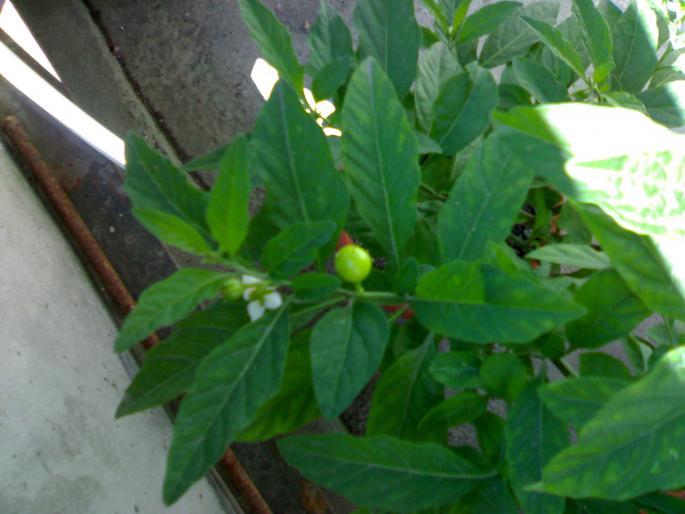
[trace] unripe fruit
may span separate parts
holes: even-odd
[[[335,257],[335,268],[340,277],[349,282],[356,284],[361,283],[368,276],[371,271],[373,262],[369,253],[363,247],[352,244],[343,247],[337,253]]]
[[[227,279],[222,288],[222,293],[225,298],[229,300],[236,300],[240,298],[243,294],[245,287],[241,281],[235,278]]]

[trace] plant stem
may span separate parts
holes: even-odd
[[[429,186],[421,182],[420,187],[424,192],[425,192],[433,197],[434,199],[442,201],[446,201],[448,198],[447,196],[437,192]]]
[[[393,315],[388,318],[388,322],[389,324],[393,324],[396,320],[400,318],[409,307],[408,305],[404,305],[394,313],[393,314]]]
[[[663,318],[668,332],[669,338],[670,346],[673,347],[677,346],[678,341],[673,328],[671,321],[668,317],[664,316]]]
[[[357,297],[368,300],[389,304],[402,304],[407,302],[408,298],[398,296],[392,293],[380,292],[364,292],[360,294],[355,291],[351,291],[344,289],[338,289],[337,293],[350,297]]]
[[[578,375],[576,371],[572,369],[569,365],[564,362],[562,358],[558,358],[556,359],[552,359],[553,364],[557,367],[560,372],[567,378],[576,378]]]
[[[218,263],[224,265],[234,271],[241,274],[253,276],[258,278],[266,280],[267,276],[262,272],[248,267],[239,262],[234,259],[226,258],[219,258]]]
[[[291,315],[291,321],[305,315],[318,311],[322,310],[326,308],[337,304],[345,300],[339,297],[327,301],[299,311]]]

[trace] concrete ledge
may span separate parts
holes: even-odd
[[[227,512],[206,480],[201,481],[174,507],[166,510],[161,501],[161,487],[171,426],[163,411],[157,410],[115,422],[113,416],[129,378],[120,360],[111,351],[116,328],[91,281],[67,242],[9,156],[4,146],[0,146],[0,389],[0,511],[4,514],[82,514],[142,513],[215,514]]]

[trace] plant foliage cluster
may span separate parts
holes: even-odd
[[[345,496],[370,513],[683,513],[685,503],[662,492],[685,487],[685,138],[667,128],[685,125],[685,75],[675,27],[681,20],[672,3],[634,0],[623,11],[607,0],[573,0],[572,16],[559,20],[560,0],[541,0],[525,5],[507,0],[473,10],[469,0],[423,0],[434,19],[434,27],[418,26],[412,0],[358,0],[351,29],[325,0],[309,34],[309,62],[299,63],[287,30],[259,0],[238,0],[244,20],[263,56],[277,70],[281,78],[260,112],[253,132],[178,169],[134,135],[127,139],[126,189],[138,220],[163,242],[198,255],[214,266],[183,269],[146,290],[122,327],[115,348],[123,352],[160,327],[175,325],[170,337],[149,353],[118,410],[121,417],[183,396],[169,452],[163,498],[172,504],[221,457],[230,443],[266,440],[295,430],[319,417],[337,418],[375,375],[379,375],[363,437],[341,433],[284,437],[277,443],[284,458],[306,477]],[[331,268],[340,236],[350,235],[376,258],[364,283],[345,283]],[[194,188],[186,172],[213,168],[219,173],[210,193]],[[449,444],[451,428],[472,426],[477,447]],[[363,251],[357,261],[335,263],[350,276],[366,276]],[[317,101],[328,100],[337,110],[325,117],[302,91],[307,84]],[[602,351],[605,345],[620,340],[626,359],[619,360]],[[264,203],[250,216],[250,196],[257,187],[265,192]],[[656,312],[660,321],[640,337],[635,328]],[[580,354],[578,366],[568,364],[571,354]]]

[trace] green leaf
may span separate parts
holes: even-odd
[[[424,131],[429,131],[432,123],[433,115],[433,106],[445,84],[450,78],[462,72],[462,69],[457,59],[443,42],[433,44],[427,51],[420,53],[418,64],[418,73],[415,94],[415,105],[417,118],[420,126]]]
[[[670,352],[663,357],[649,375],[619,391],[581,430],[577,444],[562,451],[547,464],[543,472],[542,488],[550,493],[579,498],[592,497],[620,501],[656,490],[667,490],[680,487],[685,481],[685,469],[682,465],[681,453],[685,427],[685,396],[682,391],[685,374],[685,349],[681,348]]]
[[[665,54],[659,64],[659,66],[650,80],[650,88],[655,88],[674,80],[681,80],[685,79],[685,49],[681,48],[676,51],[670,44]]]
[[[528,17],[522,16],[523,21],[531,27],[552,52],[556,56],[568,65],[581,78],[585,79],[585,68],[581,57],[566,39],[562,33],[551,24]]]
[[[447,34],[449,29],[450,23],[448,20],[448,13],[446,13],[442,6],[438,5],[438,0],[423,0],[423,4],[427,9],[433,16],[437,27],[443,34]]]
[[[682,170],[685,165],[685,154],[682,150],[683,136],[676,134],[639,113],[632,110],[579,104],[559,104],[532,108],[519,108],[506,113],[495,113],[496,122],[504,126],[501,130],[508,133],[513,129],[529,136],[529,144],[516,138],[510,148],[521,155],[525,155],[538,174],[545,177],[563,194],[579,202],[597,204],[624,227],[641,233],[660,236],[681,237],[685,234],[685,182]],[[593,131],[586,130],[586,126],[593,126]],[[630,125],[631,131],[623,130]],[[544,155],[535,155],[544,150]]]
[[[489,116],[498,104],[498,90],[496,82],[489,71],[478,68],[477,65],[470,65],[468,71],[452,77],[445,82],[433,106],[432,123],[430,134],[431,138],[437,142],[446,155],[454,155],[465,148],[484,132],[489,125]]]
[[[574,301],[585,307],[588,311],[587,315],[568,324],[566,330],[569,340],[575,348],[597,348],[605,344],[629,335],[637,325],[652,313],[632,291],[617,272],[611,269],[607,269],[593,274],[590,278],[575,294]]]
[[[262,251],[261,262],[272,277],[279,278],[285,278],[295,275],[315,260],[321,248],[330,242],[336,230],[336,224],[330,221],[295,224],[285,229],[267,243]]]
[[[417,74],[417,64],[421,39],[421,32],[414,13],[414,5],[412,0],[362,0],[358,2],[353,15],[354,25],[359,35],[359,53],[361,58],[374,57],[394,86],[398,97],[402,98],[409,90]]]
[[[557,223],[559,229],[563,235],[563,240],[565,244],[573,244],[588,245],[593,243],[593,237],[590,231],[584,224],[579,216],[570,203],[566,203],[562,208]]]
[[[652,118],[668,127],[682,127],[685,123],[685,80],[675,80],[654,88],[650,88],[638,95],[638,99],[643,103]]]
[[[403,263],[395,275],[393,282],[393,289],[396,293],[401,295],[411,293],[415,290],[421,271],[418,261],[414,257],[410,257]]]
[[[464,66],[478,61],[478,54],[479,40],[472,40],[472,41],[461,44],[456,48],[456,52],[460,63]]]
[[[187,176],[175,167],[166,159],[147,145],[143,139],[129,132],[126,138],[126,176],[124,188],[135,209],[151,210],[175,216],[192,227],[207,240],[211,240],[205,221],[205,214],[208,203],[208,196],[190,184]]]
[[[207,241],[193,226],[175,215],[158,210],[135,208],[132,213],[138,221],[149,231],[163,242],[187,252],[199,255],[205,255],[210,254],[212,250]]]
[[[532,168],[523,165],[507,148],[501,145],[497,136],[487,138],[471,157],[465,170],[454,186],[438,217],[437,235],[442,261],[446,263],[455,260],[474,260],[482,257],[491,242],[503,242],[509,234],[527,194],[533,178]]]
[[[487,248],[485,256],[482,262],[486,264],[490,264],[498,268],[503,271],[512,273],[521,272],[531,277],[533,276],[529,263],[520,258],[514,250],[510,246],[505,243],[490,243]]]
[[[568,100],[568,94],[565,86],[556,80],[552,72],[542,65],[530,59],[524,58],[516,58],[513,62],[513,70],[519,83],[540,103],[547,103],[562,102]]]
[[[667,267],[651,239],[622,229],[612,219],[597,208],[585,206],[576,208],[585,223],[592,231],[606,253],[610,258],[614,267],[633,291],[639,296],[646,306],[657,312],[680,319],[685,319],[685,301],[674,284]]]
[[[161,405],[178,397],[186,392],[190,386],[196,369],[201,360],[215,348],[232,336],[237,329],[248,321],[245,306],[241,304],[230,304],[219,302],[206,310],[195,312],[178,324],[174,332],[159,345],[146,353],[141,369],[129,386],[116,414],[117,418],[128,415]]]
[[[230,146],[229,143],[225,145],[222,145],[212,150],[208,153],[194,158],[183,165],[180,170],[187,173],[197,171],[218,171],[220,163]]]
[[[436,430],[419,430],[419,423],[426,413],[443,399],[442,388],[431,376],[428,370],[436,355],[435,338],[430,333],[421,346],[400,356],[381,376],[375,388],[371,404],[371,408],[366,426],[366,436],[387,434],[413,441],[430,440],[440,440],[434,437]]]
[[[594,377],[611,378],[619,380],[630,381],[632,377],[629,371],[623,362],[607,354],[600,352],[582,353],[579,358],[579,374],[583,377]]]
[[[623,341],[622,342],[622,347],[627,360],[638,375],[642,375],[647,369],[646,356],[650,351],[647,346],[647,345],[641,342],[634,336],[630,336]]]
[[[479,445],[482,450],[484,455],[493,463],[498,464],[504,460],[504,440],[505,422],[500,416],[490,412],[486,412],[478,419],[474,423],[478,439]]]
[[[344,21],[335,8],[330,5],[327,0],[321,0],[317,18],[308,34],[309,62],[315,71],[320,71],[341,58],[352,58],[354,53],[351,34]]]
[[[677,346],[685,344],[685,323],[678,321],[664,320],[664,324],[655,325],[650,327],[646,332],[647,338],[658,346]]]
[[[562,83],[566,88],[570,87],[578,78],[575,72],[547,46],[541,44],[529,54],[529,57],[544,66],[552,72],[557,80]],[[566,40],[579,54],[585,67],[589,66],[591,61],[584,44],[581,24],[575,15],[571,15],[562,22],[556,26]],[[555,21],[545,20],[554,26]]]
[[[247,237],[241,249],[241,255],[250,261],[257,262],[265,245],[268,241],[279,233],[279,229],[274,222],[271,221],[273,217],[270,213],[268,208],[262,208],[250,221]]]
[[[518,506],[505,482],[499,478],[484,481],[482,485],[461,500],[460,503],[465,505],[461,509],[452,510],[447,514],[518,514],[519,510]]]
[[[454,4],[452,19],[453,20],[449,30],[450,40],[454,41],[458,36],[461,31],[471,5],[472,0],[457,0]]]
[[[527,514],[563,514],[565,502],[563,498],[525,491],[526,486],[541,479],[543,467],[556,454],[568,444],[568,434],[565,424],[548,411],[540,400],[535,384],[529,384],[513,405],[509,412],[506,425],[506,451],[510,482],[523,510]]]
[[[610,24],[614,44],[613,53],[616,66],[612,75],[619,86],[613,89],[622,89],[629,92],[638,93],[648,81],[655,70],[658,61],[657,52],[659,35],[656,15],[646,2],[642,0],[635,0],[614,24]]]
[[[335,168],[326,137],[313,119],[305,113],[295,92],[287,85],[279,83],[258,116],[252,140],[254,155],[252,164],[258,172],[266,188],[266,209],[271,220],[281,229],[296,223],[332,220],[341,226],[346,216],[349,203],[349,197],[340,174]]]
[[[235,254],[240,248],[247,234],[249,223],[250,180],[248,169],[249,148],[246,137],[241,135],[235,138],[219,165],[219,173],[212,189],[207,214],[207,221],[212,235],[219,244],[221,249],[231,255]]]
[[[607,22],[611,28],[616,24],[617,24],[621,17],[624,12],[611,0],[599,0],[597,4],[597,8],[600,13]]]
[[[292,45],[291,37],[285,26],[277,19],[273,13],[258,0],[238,0],[241,15],[252,37],[256,43],[262,55],[296,91],[301,92],[304,84],[304,75]]]
[[[682,259],[683,245],[683,238],[654,237],[652,239],[654,246],[660,254],[662,260],[665,264],[666,269],[671,276],[673,284],[682,298],[685,298],[685,260]],[[677,316],[673,316],[675,317],[684,318]]]
[[[359,66],[349,83],[342,114],[342,149],[345,166],[345,176],[359,213],[373,231],[383,249],[388,252],[394,265],[399,268],[402,254],[416,223],[416,205],[420,180],[417,142],[403,109],[396,97],[391,84],[377,63],[372,59],[368,59]]]
[[[657,512],[663,514],[682,514],[685,510],[685,500],[664,494],[658,493],[653,493],[637,499],[637,503],[642,506],[653,509]]]
[[[512,16],[522,5],[518,2],[505,0],[496,3],[496,5],[486,5],[473,13],[467,17],[457,38],[457,43],[463,43],[477,39],[494,31],[504,22]]]
[[[322,273],[307,273],[298,276],[294,279],[292,285],[294,294],[297,299],[305,301],[316,301],[324,299],[332,294],[341,286],[341,282],[336,276]]]
[[[608,513],[615,514],[644,514],[644,511],[640,510],[635,504],[623,502],[615,502],[603,500],[591,500],[589,499],[577,502],[578,514],[604,514]]]
[[[555,416],[578,429],[595,416],[598,411],[620,390],[626,387],[630,383],[622,380],[592,376],[584,376],[559,381],[541,386],[537,391],[544,404]]]
[[[309,340],[310,332],[306,331],[297,336],[290,344],[283,379],[278,393],[260,407],[251,423],[240,434],[236,440],[243,442],[265,441],[282,434],[291,432],[316,419],[321,416],[312,387],[311,370],[311,365],[309,353]]]
[[[456,390],[471,388],[475,388],[480,386],[480,369],[481,363],[474,353],[466,351],[439,353],[430,365],[430,373],[440,383],[449,388]]]
[[[384,312],[374,304],[353,302],[349,306],[329,311],[314,327],[311,338],[311,355],[314,389],[323,415],[328,419],[336,417],[351,403],[377,370],[382,360],[389,336],[389,330]]]
[[[643,114],[648,115],[647,110],[643,102],[638,99],[635,95],[622,91],[613,91],[615,92],[602,93],[602,97],[606,100],[607,105],[618,107],[622,107],[635,110]]]
[[[331,62],[315,75],[312,82],[312,91],[316,99],[321,99],[330,98],[335,96],[339,88],[345,84],[351,73],[354,68],[355,62],[353,57],[349,56],[343,56]]]
[[[497,353],[487,357],[484,361],[480,369],[480,384],[489,394],[503,398],[510,402],[516,399],[525,387],[528,381],[528,373],[523,363],[514,355],[510,353]]]
[[[608,24],[597,9],[596,9],[592,0],[573,0],[573,12],[582,25],[583,31],[583,40],[590,54],[594,68],[594,81],[599,84],[603,83],[609,76],[615,65],[613,58],[613,42]]]
[[[523,272],[506,273],[492,266],[475,263],[467,263],[455,261],[423,276],[419,282],[414,306],[419,320],[426,326],[437,333],[475,343],[490,343],[496,341],[504,343],[525,343],[556,327],[584,315],[584,309],[564,297],[552,295],[547,288],[533,281]]]
[[[430,410],[423,418],[420,423],[419,428],[420,432],[431,430],[437,427],[445,429],[444,436],[446,439],[446,429],[455,426],[471,422],[478,418],[485,412],[488,402],[488,398],[472,392],[461,392],[454,396],[443,401]]]
[[[437,154],[442,154],[443,152],[442,148],[432,139],[421,132],[415,131],[415,135],[417,140],[418,146],[418,152],[420,155]]]
[[[531,46],[539,40],[537,35],[522,19],[522,15],[550,23],[555,23],[559,12],[560,3],[556,0],[543,0],[528,5],[519,10],[502,23],[486,40],[479,56],[479,61],[484,67],[492,68],[510,61],[514,58],[526,54]]]
[[[647,365],[647,369],[650,370],[654,368],[657,365],[664,355],[668,353],[669,348],[664,346],[659,346],[652,351],[649,356]]]
[[[307,478],[346,497],[357,504],[402,513],[409,513],[425,508],[448,504],[455,501],[473,487],[477,480],[491,476],[495,473],[478,469],[446,448],[435,444],[420,444],[408,442],[386,436],[379,436],[359,438],[343,434],[327,434],[289,437],[278,442],[278,446],[281,454],[289,464],[295,467]]]
[[[408,253],[412,255],[421,263],[430,266],[440,265],[437,241],[435,237],[436,223],[435,217],[423,215],[419,217],[413,236],[410,241],[408,247]]]
[[[526,259],[532,259],[564,266],[585,269],[601,270],[611,267],[611,263],[607,255],[594,249],[591,245],[573,244],[552,244],[535,250],[526,254]]]
[[[659,38],[658,39],[657,48],[661,48],[666,42],[670,42],[670,30],[669,26],[673,23],[670,18],[676,13],[671,14],[669,7],[665,3],[660,0],[646,0],[647,3],[656,15]],[[682,13],[682,9],[677,8],[681,14]]]
[[[265,316],[257,322],[245,326],[207,356],[197,368],[192,386],[181,404],[174,428],[167,464],[163,495],[166,504],[172,504],[212,467],[235,439],[254,417],[259,407],[278,391],[284,372],[288,346],[288,321],[286,308]]]
[[[531,95],[522,87],[514,84],[501,83],[498,87],[499,100],[498,109],[502,111],[507,111],[515,107],[522,105],[532,105]]]
[[[217,295],[228,275],[225,273],[202,269],[185,268],[146,289],[141,295],[136,306],[127,317],[124,322],[115,343],[115,351],[120,352],[125,351],[147,337],[158,328],[170,325],[182,319],[195,309],[198,304]]]

